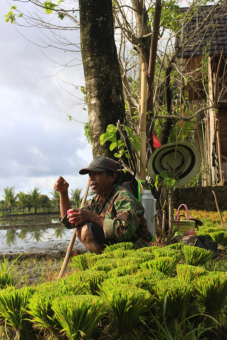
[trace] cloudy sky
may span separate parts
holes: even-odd
[[[1,30],[0,42],[1,46],[0,61],[1,68],[0,77],[0,152],[1,157],[0,166],[0,199],[4,192],[5,187],[15,187],[16,193],[20,191],[28,192],[37,186],[43,194],[49,194],[53,189],[54,183],[60,174],[69,182],[72,189],[79,188],[84,190],[87,180],[87,176],[82,176],[78,174],[79,169],[87,165],[92,159],[91,145],[85,141],[83,123],[88,121],[87,111],[83,111],[83,106],[78,98],[82,95],[75,87],[84,85],[83,71],[79,54],[72,55],[53,49],[42,49],[33,44],[29,40],[39,45],[43,39],[42,33],[37,29],[20,27],[10,23],[5,23],[4,15],[9,12],[10,6],[3,0],[1,4],[0,26]],[[63,65],[73,58],[78,58],[69,65],[77,64],[77,66],[64,69]],[[73,120],[69,122],[68,115],[73,116]],[[78,42],[78,38],[74,32],[74,37]],[[59,64],[52,62],[56,60]]]

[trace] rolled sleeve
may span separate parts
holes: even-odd
[[[133,228],[126,222],[122,220],[115,218],[117,219],[113,219],[105,218],[103,224],[103,229],[106,240],[107,239],[113,238],[121,240],[129,240],[133,234],[134,232]]]
[[[114,238],[115,237],[114,228],[115,230],[114,225],[114,220],[112,219],[105,218],[103,224],[103,228],[104,234],[106,239]]]
[[[72,229],[75,228],[75,225],[69,222],[68,217],[67,219],[67,215],[66,214],[63,218],[59,217],[59,223],[64,227],[68,229]]]

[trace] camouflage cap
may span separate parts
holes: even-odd
[[[118,166],[117,162],[107,157],[103,156],[99,156],[99,157],[94,158],[87,168],[83,168],[78,172],[82,175],[89,173],[89,171],[98,171],[111,170],[115,172],[119,171],[118,170]]]

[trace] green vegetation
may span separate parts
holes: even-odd
[[[9,215],[31,214],[46,213],[60,213],[60,200],[59,193],[54,190],[50,192],[51,198],[46,195],[43,195],[37,187],[27,193],[22,192],[22,191],[16,194],[14,187],[8,187],[4,189],[3,200],[0,201],[0,216]],[[79,207],[82,201],[81,197],[81,193],[82,189],[75,188],[70,191],[70,202],[72,206]]]
[[[38,264],[37,259],[21,261],[15,261],[11,264],[6,259],[1,262],[2,271],[8,274],[10,280],[2,282],[0,290],[0,319],[2,323],[1,332],[7,334],[9,339],[67,339],[111,339],[115,340],[122,339],[128,340],[141,339],[204,339],[214,340],[223,338],[227,319],[227,279],[226,252],[214,260],[209,251],[196,247],[179,244],[160,248],[156,246],[137,250],[132,249],[132,243],[121,243],[106,248],[101,255],[87,253],[73,257],[65,277],[57,281],[57,275],[61,265],[50,261]],[[34,271],[40,275],[39,281],[35,284],[31,284],[28,277],[29,263]],[[187,264],[190,252],[193,264]],[[195,264],[194,258],[199,259]],[[191,247],[192,253],[187,249]]]

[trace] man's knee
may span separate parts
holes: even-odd
[[[82,226],[78,228],[77,227],[76,235],[79,240],[83,243],[83,242],[88,243],[90,241],[91,237],[90,233],[89,232],[86,224]]]

